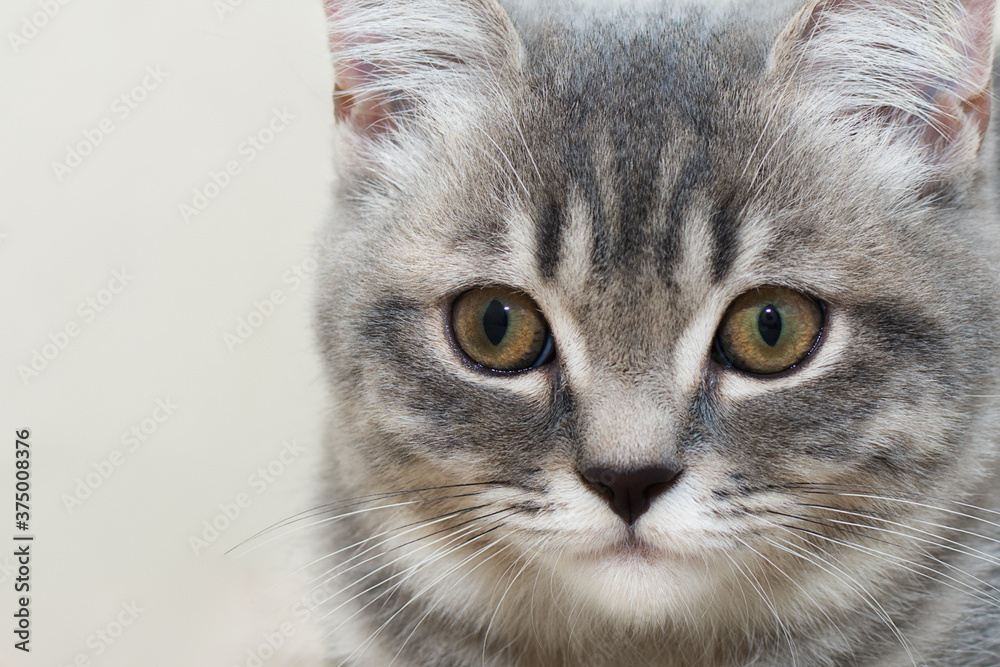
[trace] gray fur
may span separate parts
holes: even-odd
[[[942,142],[926,138],[937,122],[926,90],[962,93],[979,85],[952,30],[932,24],[920,40],[902,30],[878,38],[920,50],[923,38],[955,48],[926,56],[926,81],[912,86],[912,70],[865,87],[879,67],[877,49],[858,55],[854,24],[813,29],[792,4],[679,7],[657,2],[568,4],[474,0],[330,0],[331,30],[336,71],[367,62],[353,102],[383,102],[384,128],[342,118],[337,196],[318,308],[318,335],[335,401],[323,485],[331,513],[321,572],[341,592],[326,604],[330,665],[544,666],[1000,665],[1000,492],[997,481],[1000,385],[995,131],[983,140],[969,122]],[[773,377],[752,377],[713,361],[712,339],[729,302],[761,285],[787,285],[826,303],[827,322],[819,348],[799,367]],[[553,363],[524,373],[494,374],[470,367],[455,350],[448,324],[451,299],[469,288],[508,285],[532,295],[551,326],[557,352]],[[634,526],[649,550],[630,554],[617,547],[629,529],[583,482],[578,471],[593,461],[638,467],[666,459],[681,461],[685,472]],[[918,13],[945,26],[962,6],[920,0],[826,4]]]

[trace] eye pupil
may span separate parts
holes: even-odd
[[[804,360],[816,346],[823,328],[825,312],[821,303],[807,295],[788,288],[780,287],[762,286],[743,293],[730,304],[720,323],[715,342],[716,358],[738,370],[757,375],[767,375],[789,370]]]
[[[499,300],[493,299],[485,310],[483,318],[483,329],[486,336],[492,345],[498,346],[507,334],[509,324],[507,310]]]
[[[472,289],[457,297],[452,306],[451,330],[456,344],[467,359],[485,369],[502,372],[518,372],[540,367],[552,359],[554,348],[547,324],[536,303],[525,293],[502,286],[487,286]]]
[[[757,324],[759,333],[764,342],[771,347],[775,347],[781,337],[782,327],[781,317],[777,309],[772,304],[768,304],[759,314]]]

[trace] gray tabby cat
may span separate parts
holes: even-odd
[[[1000,665],[1000,449],[997,152],[989,121],[993,0],[815,0],[802,7],[675,6],[662,2],[564,4],[478,0],[326,0],[335,67],[340,176],[318,311],[319,338],[336,404],[326,469],[327,531],[320,582],[341,592],[324,606],[329,664],[461,666]]]

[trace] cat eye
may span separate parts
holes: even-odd
[[[822,330],[824,315],[821,305],[813,299],[791,289],[776,287],[762,287],[743,294],[732,303],[723,318],[716,337],[716,350],[726,363],[742,371],[757,374],[772,374],[787,370],[803,361],[815,347]]]
[[[550,361],[553,351],[553,345],[547,324],[534,301],[523,293],[503,287],[487,287],[466,292],[455,301],[452,311],[452,327],[456,343],[473,362],[491,370],[502,371],[518,371],[538,367]]]

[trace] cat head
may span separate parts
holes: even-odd
[[[631,628],[725,622],[773,624],[772,604],[810,620],[849,611],[899,573],[898,561],[920,547],[913,531],[941,522],[943,501],[973,494],[997,449],[983,417],[997,376],[997,312],[991,262],[997,216],[989,184],[996,158],[985,136],[989,116],[992,0],[817,0],[776,21],[751,10],[581,8],[548,14],[486,0],[328,0],[340,149],[336,209],[319,306],[319,339],[338,404],[338,426],[330,437],[333,497],[378,497],[380,508],[351,518],[353,538],[385,534],[405,589],[444,610],[490,619],[502,594],[511,624],[532,604]],[[798,581],[816,582],[807,596]]]

